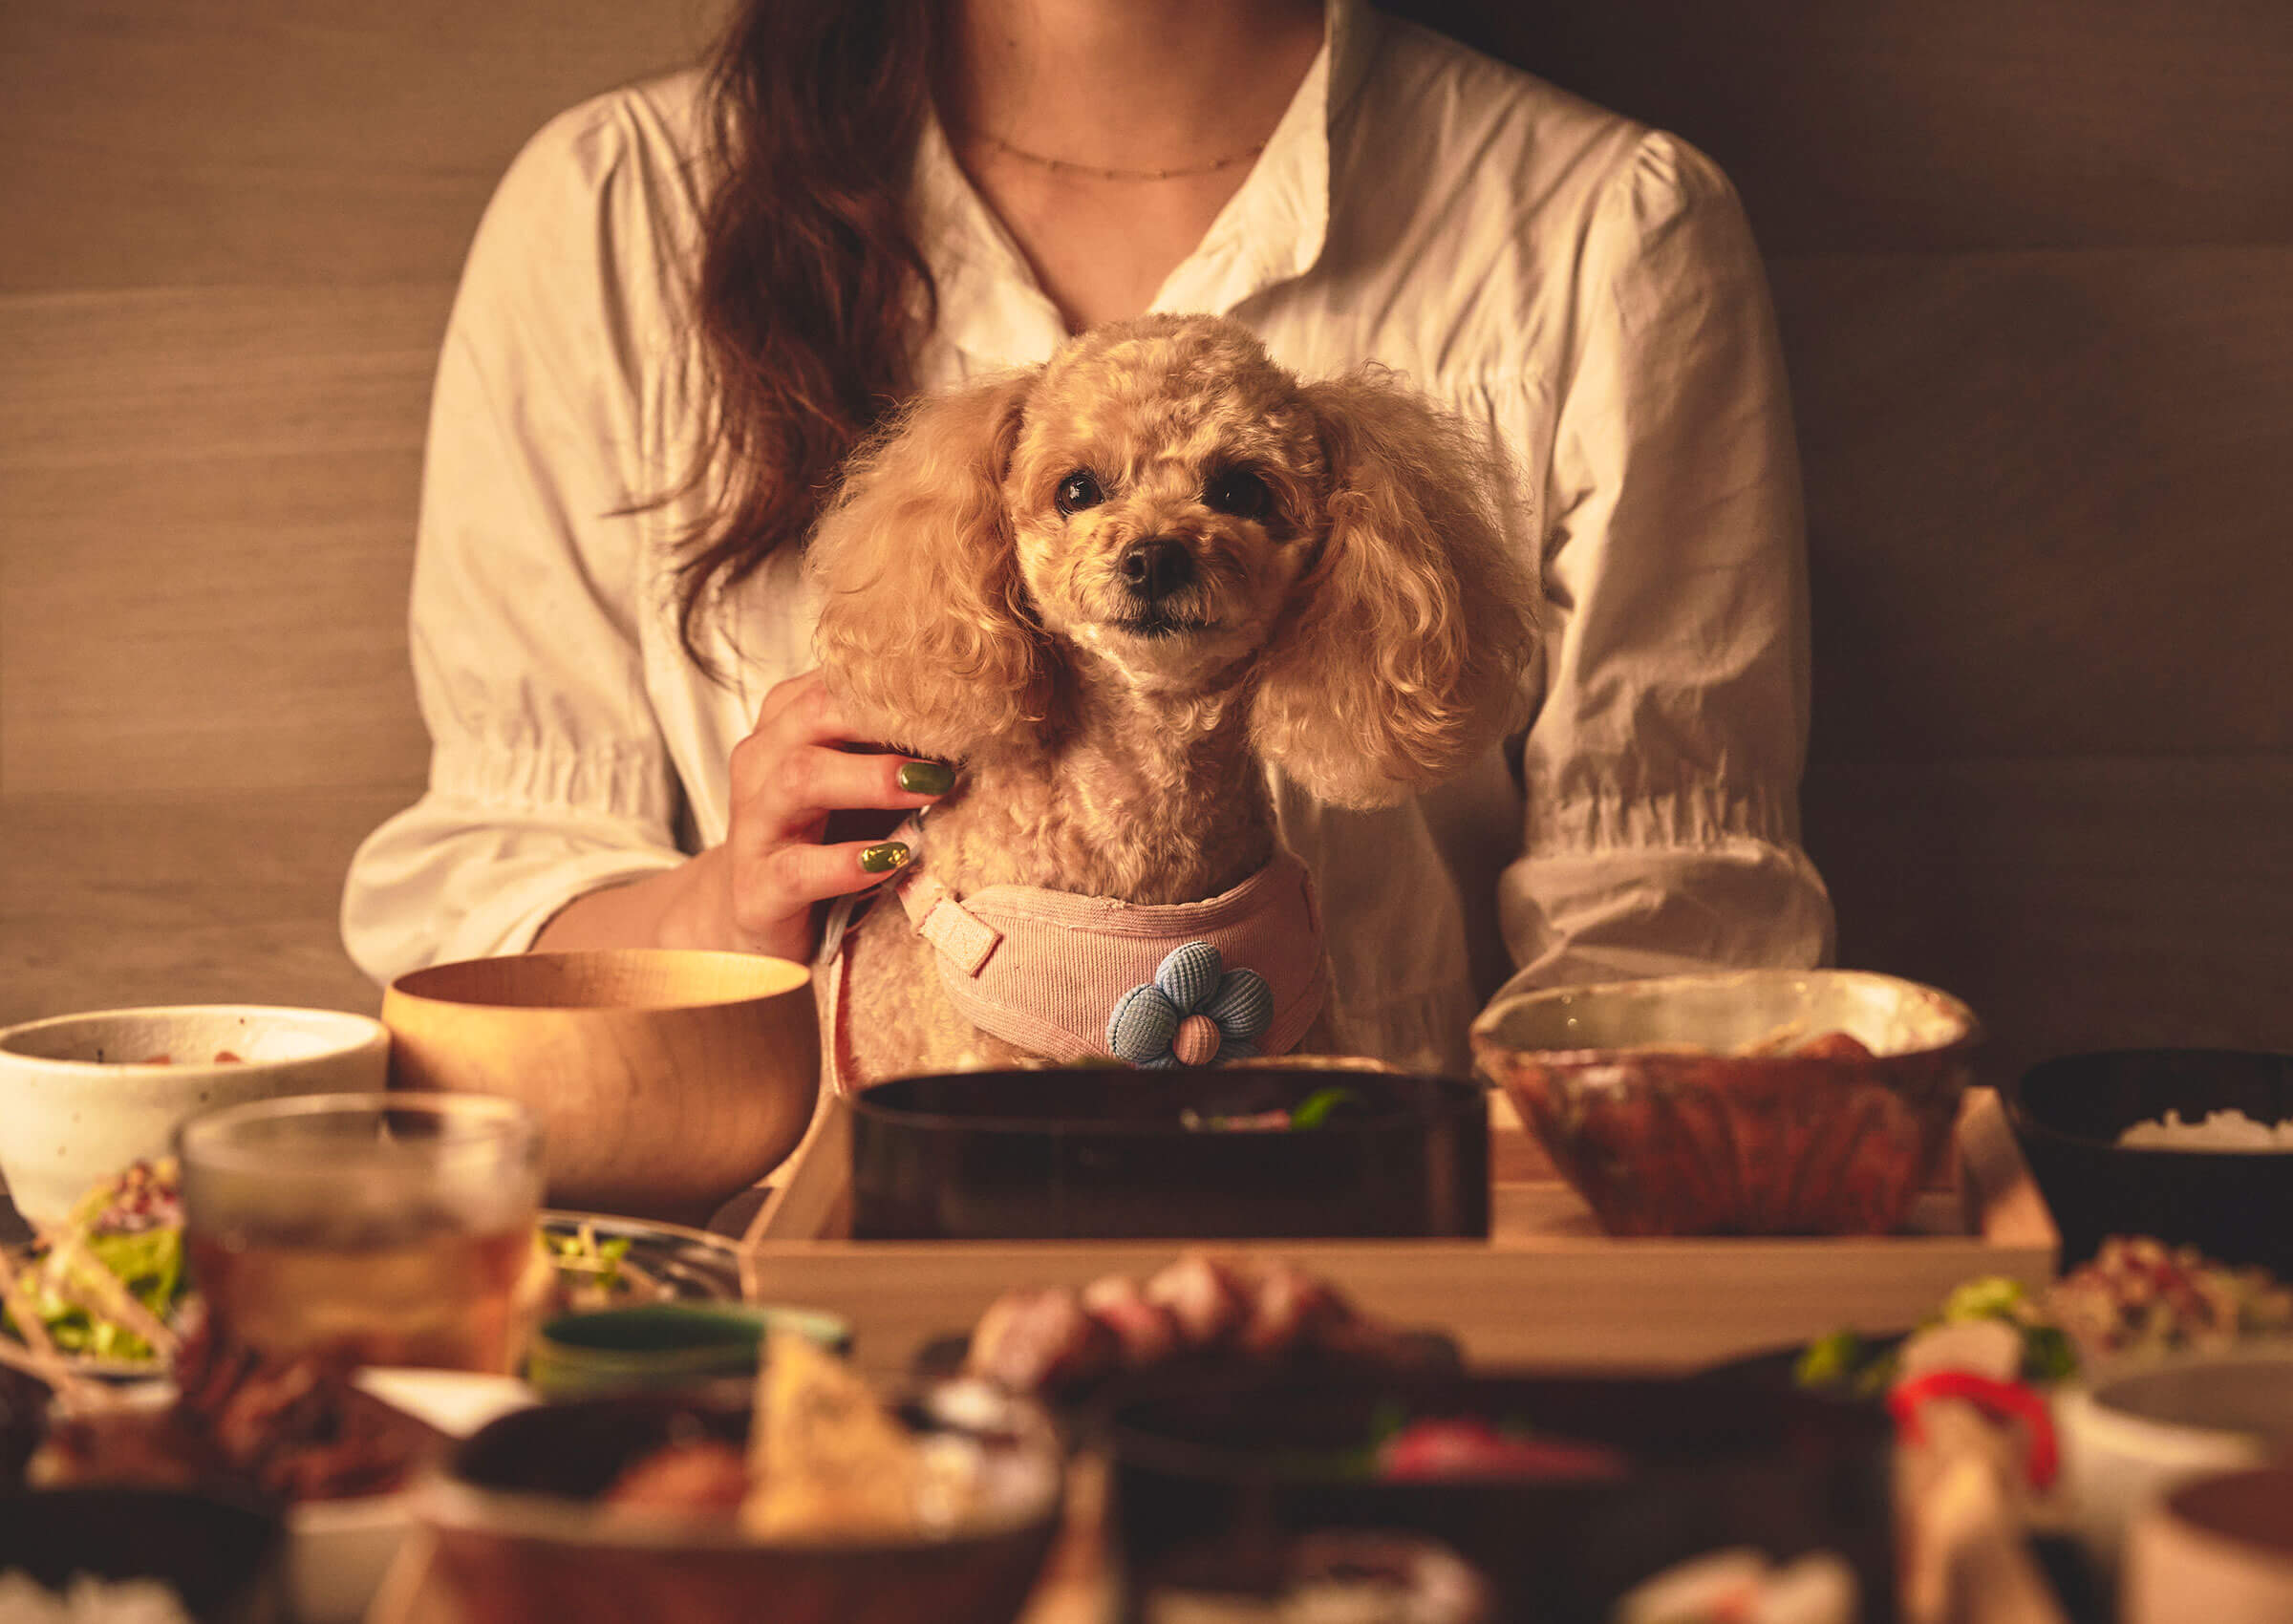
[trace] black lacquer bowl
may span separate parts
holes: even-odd
[[[1117,1411],[1106,1426],[1117,1528],[1134,1616],[1146,1615],[1152,1594],[1220,1568],[1246,1572],[1266,1549],[1339,1528],[1423,1535],[1465,1558],[1494,1592],[1495,1618],[1603,1624],[1620,1593],[1669,1566],[1727,1547],[1752,1547],[1778,1562],[1828,1550],[1854,1569],[1867,1624],[1896,1618],[1887,1421],[1876,1406],[1852,1405],[1769,1384],[1723,1378],[1629,1378],[1483,1373],[1404,1382],[1276,1377],[1168,1394]],[[1612,1454],[1620,1470],[1533,1469],[1397,1481],[1374,1476],[1362,1442],[1410,1422],[1455,1421]]]
[[[110,1584],[147,1580],[163,1585],[197,1624],[272,1624],[286,1616],[286,1528],[277,1509],[229,1496],[161,1487],[92,1485],[0,1492],[0,1572],[20,1572],[60,1596],[78,1579]]]
[[[2293,1055],[2206,1049],[2108,1050],[2059,1058],[2035,1066],[2002,1090],[2011,1127],[2061,1234],[2063,1268],[2087,1260],[2109,1235],[2143,1235],[2196,1248],[2221,1263],[2263,1266],[2282,1278],[2293,1279],[2293,1149],[2213,1150],[2120,1147],[2116,1139],[2128,1127],[2176,1112],[2184,1122],[2201,1122],[2209,1112],[2234,1109],[2266,1125],[2293,1117]]]
[[[1489,1139],[1485,1090],[1463,1079],[1298,1065],[1189,1070],[1068,1068],[908,1077],[868,1088],[852,1103],[852,1233],[858,1239],[1480,1237],[1489,1233]],[[1218,1126],[1293,1109],[1330,1088],[1346,1092],[1312,1127]]]

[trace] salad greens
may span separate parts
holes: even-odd
[[[75,1277],[94,1268],[107,1271],[135,1302],[163,1327],[187,1290],[177,1168],[172,1159],[139,1162],[90,1187],[54,1229],[43,1236],[20,1261],[17,1272],[28,1311],[37,1315],[54,1348],[66,1354],[129,1364],[154,1364],[161,1355],[144,1336],[103,1312],[110,1283]],[[26,1339],[11,1316],[0,1315],[0,1329]]]
[[[89,1235],[84,1242],[90,1253],[123,1283],[133,1296],[161,1321],[167,1320],[185,1280],[181,1229],[168,1227],[129,1233]],[[69,1282],[55,1279],[61,1268],[51,1260],[27,1274],[34,1306],[58,1350],[99,1358],[135,1362],[154,1360],[157,1353],[144,1338],[84,1306],[69,1289]]]
[[[2034,1384],[2054,1384],[2075,1376],[2080,1365],[2073,1342],[2022,1282],[2004,1276],[1981,1276],[1954,1287],[1939,1309],[1920,1322],[1918,1330],[1982,1320],[2003,1322],[2016,1331],[2021,1338],[2020,1378]],[[1857,1398],[1875,1398],[1886,1390],[1897,1375],[1898,1355],[1896,1346],[1870,1342],[1853,1330],[1844,1329],[1815,1339],[1800,1354],[1792,1374],[1795,1384],[1805,1388],[1846,1392]]]
[[[561,1309],[569,1312],[584,1312],[625,1303],[665,1300],[675,1294],[673,1289],[629,1255],[634,1238],[627,1234],[600,1237],[590,1222],[584,1220],[568,1234],[544,1227],[537,1233],[542,1248],[556,1271]]]

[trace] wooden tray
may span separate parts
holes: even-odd
[[[1614,1239],[1602,1233],[1578,1197],[1561,1182],[1501,1096],[1492,1095],[1492,1234],[1488,1241],[1236,1242],[1230,1248],[1283,1256],[1339,1284],[1366,1311],[1400,1325],[1447,1330],[1475,1363],[1678,1371],[1793,1343],[1846,1325],[1870,1333],[1905,1329],[1935,1307],[1953,1285],[1978,1274],[2004,1274],[2037,1287],[2053,1278],[2060,1246],[2053,1223],[2027,1174],[1995,1092],[1973,1089],[1961,1109],[1950,1186],[1920,1197],[1907,1233],[1883,1237],[1743,1239]],[[836,1104],[825,1105],[744,1239],[751,1293],[844,1314],[855,1326],[856,1360],[879,1376],[903,1373],[923,1342],[969,1328],[996,1296],[1012,1286],[1080,1285],[1106,1272],[1150,1273],[1183,1249],[1178,1242],[856,1243],[847,1238],[848,1118]]]

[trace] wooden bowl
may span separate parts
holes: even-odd
[[[811,1118],[819,1087],[818,1028],[806,968],[776,957],[699,951],[627,950],[501,956],[436,966],[403,974],[387,990],[380,1015],[393,1036],[391,1086],[505,1096],[525,1103],[544,1126],[548,1205],[696,1224],[777,1166],[798,1144]]]

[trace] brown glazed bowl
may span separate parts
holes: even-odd
[[[998,1486],[988,1503],[944,1532],[800,1540],[757,1537],[727,1522],[611,1512],[595,1501],[627,1466],[666,1443],[708,1437],[742,1445],[751,1421],[745,1382],[682,1394],[630,1394],[541,1406],[504,1416],[469,1437],[416,1492],[417,1517],[433,1538],[433,1578],[465,1624],[615,1624],[656,1619],[691,1624],[1011,1624],[1030,1596],[1062,1513],[1063,1450],[1045,1414],[1032,1403],[966,1380],[925,1389],[902,1412],[916,1430],[967,1434],[992,1452]]]
[[[1499,998],[1475,1022],[1470,1036],[1480,1067],[1504,1089],[1560,1170],[1612,1235],[1859,1234],[1891,1232],[1946,1151],[1981,1027],[1962,1002],[1930,987],[1873,972],[1755,971],[1547,990]],[[1811,1040],[1844,1032],[1871,1052],[1852,1058],[1788,1051]]]
[[[391,1086],[504,1096],[525,1104],[543,1125],[549,1207],[700,1225],[725,1201],[772,1171],[798,1144],[812,1116],[819,1081],[817,1021],[806,968],[785,960],[739,953],[669,949],[507,955],[435,966],[400,975],[386,991],[380,1016],[392,1035]]]

